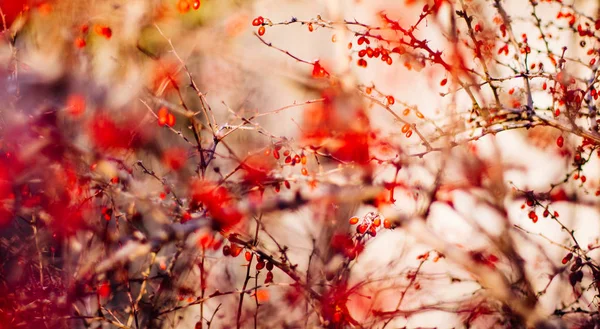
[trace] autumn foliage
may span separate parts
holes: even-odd
[[[600,127],[598,93],[600,86],[600,7],[596,1],[530,0],[283,1],[275,3],[261,0],[29,1],[0,1],[0,328],[587,328],[599,327],[600,251]]]

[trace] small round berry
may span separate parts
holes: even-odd
[[[230,246],[226,245],[225,245],[222,250],[223,254],[223,255],[228,256],[232,255],[231,254],[231,250]]]
[[[390,95],[391,96],[387,96],[386,101],[387,99],[387,103],[388,105],[392,105],[396,102],[395,101],[394,97]]]
[[[386,218],[383,222],[383,224],[384,228],[389,229],[391,228],[391,222],[387,219]]]
[[[187,13],[190,9],[190,6],[187,0],[179,0],[177,4],[177,8],[180,13],[183,14]]]
[[[201,1],[199,0],[194,0],[192,4],[192,6],[194,10],[198,10],[199,9],[201,5]]]

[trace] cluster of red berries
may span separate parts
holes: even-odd
[[[357,217],[353,217],[348,220],[351,225],[357,225],[356,232],[361,235],[367,234],[367,233],[373,237],[375,237],[377,233],[377,229],[381,226],[382,222],[381,216],[372,212],[370,212],[361,219]],[[393,224],[387,219],[383,219],[383,227],[387,229],[391,229]]]
[[[252,25],[255,26],[259,26],[258,30],[258,34],[261,36],[263,36],[264,35],[266,30],[264,24],[264,19],[262,16],[258,16],[252,21]]]
[[[536,201],[532,197],[528,197],[525,203],[520,207],[524,210],[526,206],[529,207],[534,207],[528,213],[528,218],[532,220],[535,224],[539,218],[535,210],[536,205]],[[564,193],[563,189],[550,195],[552,201],[560,201],[564,200],[566,196],[558,195]],[[559,212],[555,211],[551,214],[549,208],[544,208],[542,215],[545,218],[552,215],[552,217],[557,218],[559,217]]]
[[[302,164],[301,174],[307,177],[309,173],[307,168],[305,167],[307,163],[307,157],[303,152],[299,154],[295,153],[288,149],[283,149],[283,146],[280,142],[274,145],[273,149],[269,149],[265,150],[265,155],[268,156],[272,153],[273,157],[277,160],[280,160],[283,156],[284,160],[284,165],[294,166],[297,164]],[[290,182],[286,180],[284,182],[285,187],[289,189],[291,188]],[[278,182],[275,186],[275,191],[278,192],[280,191],[280,185]]]
[[[381,61],[387,63],[388,65],[392,65],[393,61],[391,57],[391,53],[396,53],[401,54],[405,52],[404,48],[397,47],[391,50],[386,49],[382,46],[372,48],[369,46],[365,46],[367,47],[358,51],[358,56],[360,57],[357,61],[357,65],[360,67],[367,67],[367,62],[364,57],[373,58],[379,58],[380,56]],[[358,38],[357,43],[359,46],[364,44],[369,45],[370,41],[367,37],[363,36]],[[348,49],[352,49],[352,43],[348,43]]]
[[[266,267],[267,273],[263,284],[273,283],[273,276],[272,270],[274,269],[274,264],[264,259],[260,255],[256,255],[257,261],[255,267],[258,272]],[[224,255],[227,256],[236,257],[240,255],[244,248],[234,243],[229,244],[231,245],[225,245],[222,250]],[[251,262],[253,255],[251,251],[246,251],[244,256],[247,262]]]

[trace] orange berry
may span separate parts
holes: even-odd
[[[168,109],[165,107],[161,107],[158,111],[157,115],[158,119],[158,122],[160,126],[163,126],[167,124],[168,117],[169,113]]]
[[[391,228],[391,222],[387,219],[385,219],[383,223],[384,228],[389,229]]]
[[[264,35],[266,30],[264,26],[260,26],[258,30],[258,35],[262,36]]]
[[[173,114],[171,113],[170,112],[167,116],[167,120],[166,124],[170,127],[173,127],[175,123],[175,118]]]
[[[401,129],[402,133],[406,134],[410,129],[410,124],[406,123],[406,125],[405,123]]]
[[[358,217],[353,217],[349,219],[349,224],[354,225],[358,223],[359,219]]]
[[[183,14],[187,13],[190,9],[190,6],[187,0],[179,0],[177,4],[177,8],[180,13]]]

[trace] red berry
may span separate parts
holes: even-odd
[[[85,47],[86,45],[86,41],[82,38],[81,37],[77,37],[74,42],[75,46],[80,49]]]
[[[231,254],[231,250],[230,246],[226,245],[225,245],[222,250],[223,254],[226,256],[230,256]]]
[[[391,228],[391,222],[387,219],[385,219],[383,223],[384,228],[389,229]]]
[[[373,237],[375,237],[377,233],[375,226],[371,226],[369,230],[369,234]]]
[[[102,33],[101,33],[105,38],[110,39],[112,35],[112,31],[111,28],[107,27],[102,27]]]
[[[562,264],[566,264],[572,259],[573,255],[572,253],[568,253],[562,260]]]
[[[232,257],[236,257],[240,254],[243,249],[241,246],[232,243],[230,247]]]
[[[392,105],[396,102],[395,101],[394,97],[390,95],[391,96],[387,96],[386,101],[387,99],[387,103],[388,105]]]
[[[266,276],[264,283],[267,284],[272,282],[273,280],[273,273],[269,271]]]
[[[537,214],[533,210],[529,212],[528,217],[535,223],[537,222],[538,218]]]
[[[562,148],[564,144],[564,140],[563,136],[559,136],[557,139],[556,143],[559,148]]]
[[[363,234],[367,231],[368,225],[365,223],[358,225],[356,229],[358,234]]]

